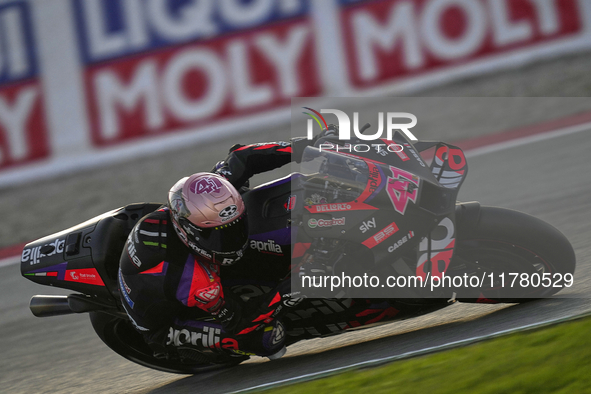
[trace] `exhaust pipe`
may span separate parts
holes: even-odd
[[[34,295],[30,301],[30,311],[37,317],[45,317],[71,314],[75,313],[70,308],[68,301],[68,296],[63,295]]]
[[[102,312],[124,319],[128,319],[127,314],[117,308],[116,304],[103,300],[97,299],[87,295],[81,294],[72,294],[68,295],[36,295],[31,298],[30,303],[30,309],[36,317],[45,317],[92,312]]]

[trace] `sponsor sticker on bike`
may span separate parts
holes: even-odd
[[[291,195],[284,204],[284,209],[288,212],[289,212],[295,207],[296,199],[296,195]]]
[[[104,286],[104,283],[101,278],[96,269],[92,268],[84,268],[86,269],[67,270],[64,279],[65,281],[69,281],[100,286]]]
[[[419,178],[411,173],[393,166],[389,166],[392,173],[392,177],[388,177],[386,190],[395,210],[404,216],[409,201],[416,203],[418,192],[419,182]]]
[[[352,205],[348,203],[336,203],[332,204],[323,204],[307,207],[308,210],[313,213],[328,212],[346,211],[351,209]]]
[[[43,258],[52,256],[63,252],[65,244],[65,239],[57,239],[45,245],[34,247],[35,248],[24,249],[21,256],[21,262],[23,263],[30,262],[30,266],[31,265],[39,264]]]
[[[376,228],[376,224],[375,219],[373,216],[371,219],[367,221],[363,221],[361,227],[360,225],[359,230],[363,233],[364,233],[373,228]]]
[[[310,228],[325,227],[340,226],[344,226],[345,224],[345,217],[341,217],[343,218],[321,219],[316,219],[312,218],[308,220],[308,225]]]
[[[371,237],[366,240],[361,243],[371,249],[378,245],[384,241],[398,231],[399,229],[395,222],[393,222],[387,226],[383,229]]]
[[[396,250],[401,246],[414,237],[414,233],[413,231],[409,231],[409,233],[397,241],[392,245],[388,247],[388,252],[392,253]]]

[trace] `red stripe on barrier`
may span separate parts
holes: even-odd
[[[27,243],[23,243],[19,244],[0,249],[0,260],[7,258],[14,257],[21,255],[23,249],[26,244]]]

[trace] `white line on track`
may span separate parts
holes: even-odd
[[[0,259],[0,268],[6,267],[7,266],[14,265],[20,263],[20,255],[16,256],[14,256],[2,259]]]
[[[397,355],[382,358],[374,359],[352,364],[345,366],[307,374],[263,384],[232,392],[230,394],[251,392],[257,390],[265,390],[289,384],[299,383],[329,376],[349,370],[369,367],[373,367],[399,360],[418,356],[467,345],[513,333],[540,328],[558,323],[579,319],[587,316],[591,316],[591,311],[586,313],[573,316],[564,317],[531,324],[515,328],[500,331],[486,335],[474,337],[452,342],[442,345],[430,347]]]
[[[507,149],[546,140],[562,137],[567,135],[581,132],[591,130],[591,122],[570,126],[550,131],[514,139],[490,144],[477,148],[470,149],[465,151],[465,155],[467,158],[474,157]]]

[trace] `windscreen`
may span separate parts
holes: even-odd
[[[305,192],[305,202],[307,205],[344,202],[352,201],[359,197],[364,190],[368,180],[368,167],[366,163],[359,159],[327,151],[321,151],[317,148],[307,147],[302,157],[301,172],[306,176],[306,180],[303,185]]]

